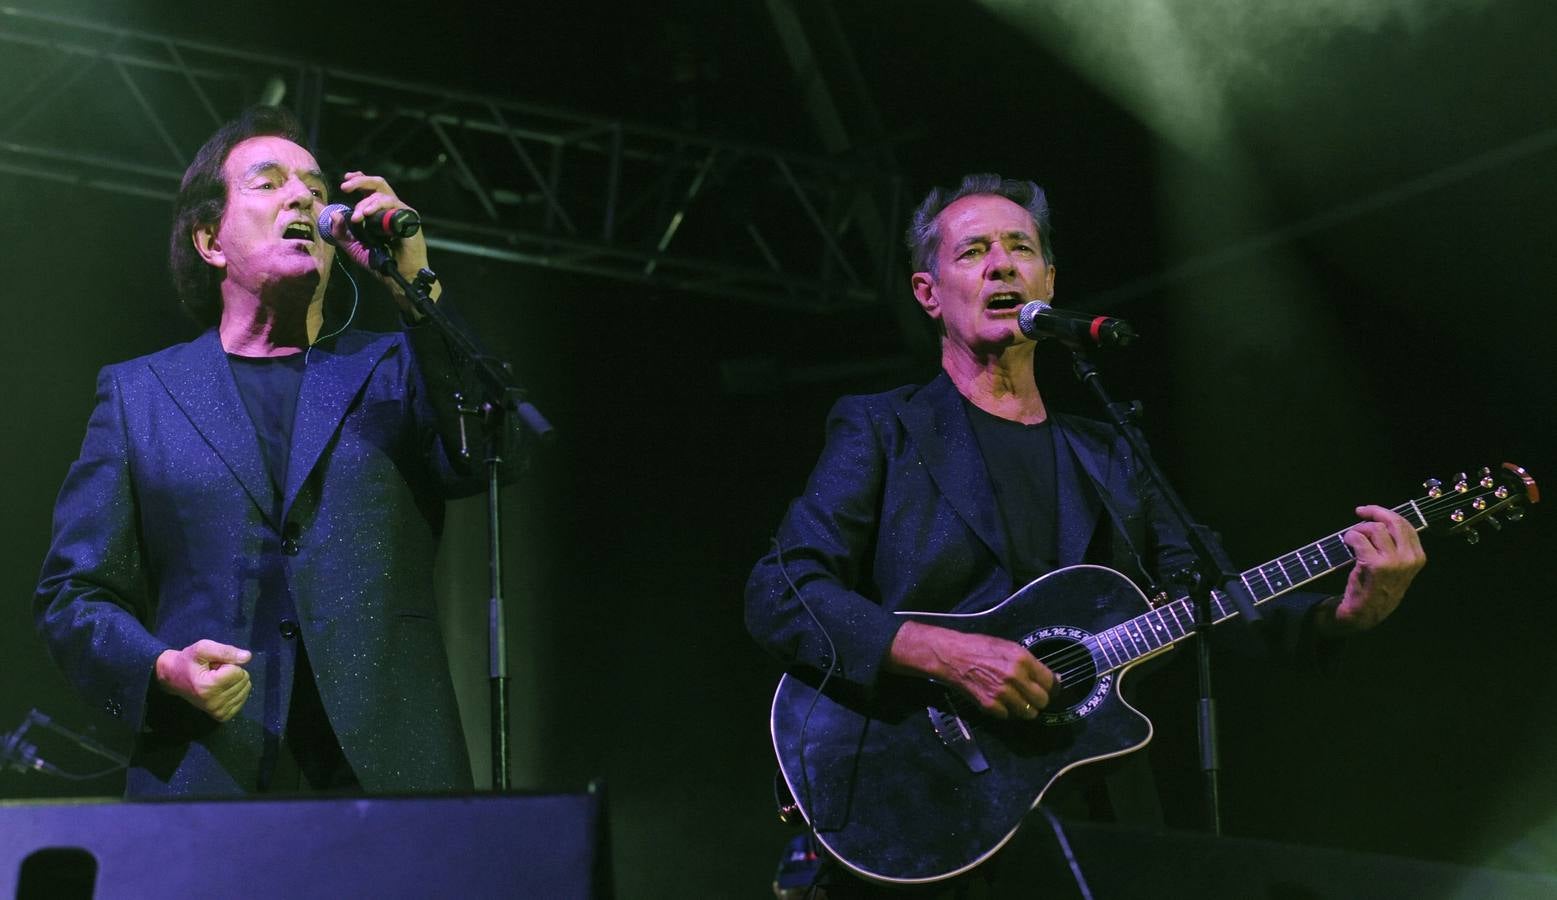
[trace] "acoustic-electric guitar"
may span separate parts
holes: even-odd
[[[1061,678],[1061,687],[1036,720],[1000,720],[984,716],[949,689],[928,680],[891,676],[870,696],[835,680],[819,691],[820,675],[793,672],[781,678],[771,706],[771,731],[781,773],[799,811],[827,851],[848,869],[867,879],[891,883],[933,882],[965,873],[1001,849],[1059,776],[1076,767],[1136,751],[1151,739],[1152,723],[1120,697],[1120,681],[1131,667],[1189,637],[1194,629],[1192,601],[1186,596],[1154,606],[1124,575],[1101,566],[1077,565],[1046,574],[987,611],[971,614],[901,612],[907,618],[961,631],[1002,636],[1022,644]],[[1539,496],[1535,481],[1520,467],[1508,463],[1447,484],[1429,479],[1426,495],[1394,508],[1419,531],[1441,530],[1477,539],[1477,525],[1501,526],[1494,514],[1516,521]],[[1342,530],[1242,573],[1232,587],[1258,605],[1354,561]],[[1219,590],[1210,599],[1215,623],[1236,617],[1234,598]],[[1131,618],[1126,610],[1146,608]]]

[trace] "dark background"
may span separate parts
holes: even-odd
[[[1557,396],[1548,359],[1557,258],[1557,9],[1544,2],[1309,4],[1302,14],[1231,4],[1153,4],[1165,17],[1089,21],[1085,11],[1003,13],[1004,4],[857,2],[835,10],[910,195],[983,169],[1035,178],[1048,189],[1056,220],[1060,301],[1129,317],[1146,339],[1107,366],[1116,395],[1142,398],[1159,459],[1194,512],[1225,535],[1236,560],[1250,566],[1345,526],[1356,503],[1396,504],[1419,495],[1421,479],[1511,460],[1551,479]],[[618,886],[625,897],[761,894],[787,835],[772,813],[766,710],[779,668],[750,642],[740,621],[743,579],[816,456],[825,412],[835,396],[930,377],[935,356],[901,337],[882,310],[816,316],[447,254],[433,261],[470,320],[506,356],[562,435],[507,498],[517,783],[566,790],[606,779]],[[1468,547],[1458,540],[1428,543],[1431,562],[1394,619],[1350,648],[1342,677],[1320,681],[1230,658],[1221,670],[1226,825],[1232,834],[1478,864],[1557,868],[1557,719],[1547,711],[1557,610],[1547,564],[1557,526],[1539,505],[1527,521]],[[355,23],[282,2],[254,11],[162,5],[48,4],[57,12],[519,99],[806,152],[823,153],[763,4],[682,1],[583,14],[549,4],[445,2],[416,11],[394,3]],[[0,610],[0,731],[35,708],[122,746],[126,738],[72,695],[32,634],[29,604],[56,490],[81,441],[97,368],[194,335],[173,305],[163,265],[168,204],[0,172],[8,306],[2,385],[11,424],[0,452],[7,522]],[[477,773],[485,772],[482,520],[479,504],[461,503],[451,520],[441,577]],[[909,354],[913,362],[884,374],[793,383],[760,393],[732,389],[724,364],[754,357],[811,367]],[[1156,711],[1173,822],[1195,822],[1188,695]],[[0,773],[0,799],[115,794],[114,777],[73,784]],[[1059,354],[1045,354],[1044,386],[1060,406],[1088,413]],[[67,124],[90,113],[63,103],[48,113]],[[364,321],[391,321],[379,296]]]

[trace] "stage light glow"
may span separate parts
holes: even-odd
[[[1307,0],[1301,3],[1271,0],[1061,0],[1036,5],[1024,0],[982,0],[984,5],[1087,76],[1141,120],[1185,150],[1207,154],[1230,134],[1229,108],[1244,103],[1266,104],[1290,90],[1301,90],[1314,65],[1322,63],[1326,42],[1349,33],[1393,35],[1409,39],[1447,16],[1475,12],[1492,5],[1492,0]]]

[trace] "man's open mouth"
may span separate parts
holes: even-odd
[[[304,222],[293,222],[284,228],[283,239],[298,239],[302,240],[313,241],[314,237],[314,229],[311,224]]]
[[[1022,295],[1015,293],[1002,293],[991,296],[986,302],[986,309],[1000,311],[1019,308],[1023,302]]]

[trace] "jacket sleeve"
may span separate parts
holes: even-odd
[[[151,634],[147,626],[156,612],[145,562],[122,396],[112,367],[99,373],[96,402],[78,460],[71,466],[56,503],[51,544],[41,572],[33,607],[36,626],[53,660],[85,699],[137,731],[143,725],[156,657],[169,647]]]
[[[825,671],[836,666],[835,675],[867,688],[874,683],[902,620],[860,592],[860,584],[868,579],[874,555],[886,468],[886,456],[866,400],[847,396],[836,403],[828,419],[825,446],[802,495],[790,504],[775,536],[775,546],[756,565],[746,584],[746,625],[755,639],[784,663]]]

